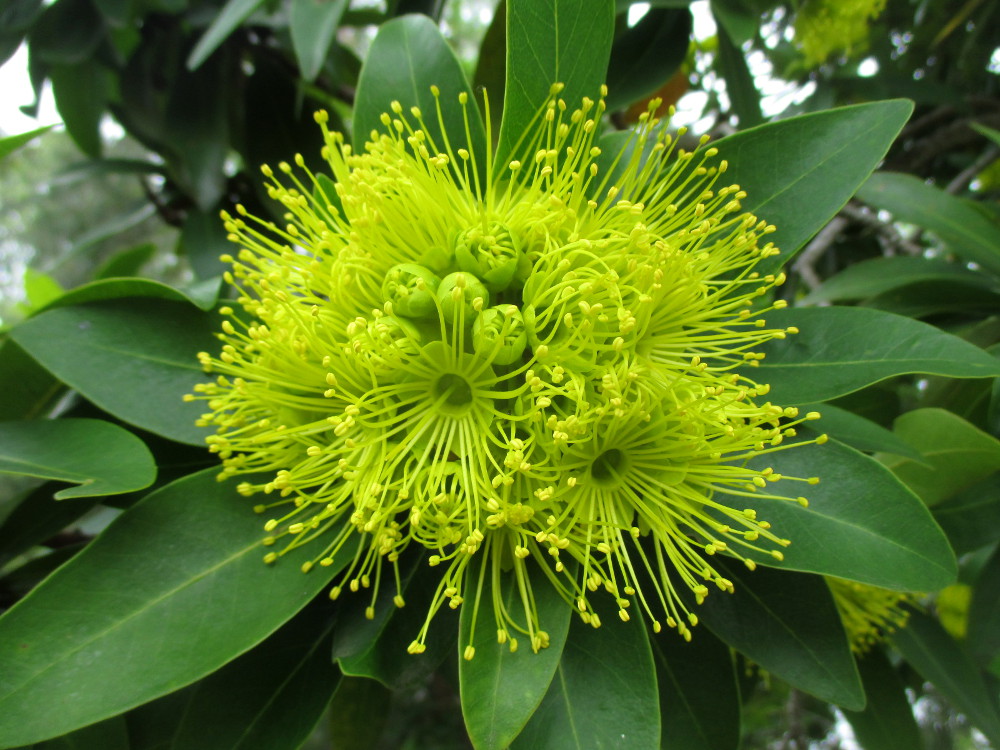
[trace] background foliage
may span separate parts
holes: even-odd
[[[566,747],[694,748],[783,747],[946,748],[1000,746],[1000,392],[994,384],[1000,347],[1000,95],[997,1],[890,0],[852,35],[824,14],[832,2],[745,0],[627,2],[403,0],[369,3],[326,0],[4,0],[0,5],[0,61],[26,43],[35,92],[49,84],[65,129],[0,139],[3,340],[0,351],[0,529],[0,607],[15,607],[0,619],[0,747],[98,749]],[[746,208],[774,223],[790,281],[781,290],[793,306],[780,315],[803,334],[774,344],[759,374],[781,403],[822,406],[821,428],[837,440],[818,454],[786,454],[784,472],[825,476],[809,513],[787,510],[781,524],[823,541],[791,547],[785,566],[740,574],[735,597],[708,599],[692,645],[607,618],[599,631],[569,621],[541,656],[481,652],[470,665],[457,656],[458,616],[436,631],[421,657],[405,656],[430,580],[420,559],[408,562],[407,608],[365,620],[362,602],[318,596],[339,565],[303,576],[295,565],[261,566],[259,520],[215,474],[193,414],[179,400],[202,375],[193,354],[214,347],[225,238],[217,212],[239,201],[259,216],[274,213],[258,181],[258,164],[319,155],[320,135],[310,116],[318,106],[331,110],[335,126],[363,140],[391,99],[417,104],[432,84],[458,90],[464,77],[490,91],[490,111],[501,150],[509,147],[553,79],[582,95],[609,81],[609,143],[630,126],[653,94],[679,105],[693,137],[711,132],[748,197]],[[862,659],[852,657],[820,573],[921,593],[909,625]],[[819,27],[829,49],[806,43]]]

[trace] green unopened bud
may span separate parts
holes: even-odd
[[[527,338],[522,315],[516,306],[507,304],[489,308],[485,310],[477,317],[473,327],[473,346],[477,353],[488,357],[493,363],[501,365],[511,364],[520,358],[527,346]]]
[[[481,309],[489,305],[489,292],[481,280],[471,273],[463,272],[454,272],[444,277],[438,286],[437,295],[445,321],[449,323],[457,319],[460,310],[464,310],[464,318],[466,323],[471,323]]]
[[[411,318],[424,319],[436,316],[435,294],[440,283],[440,278],[424,266],[409,263],[395,265],[386,273],[382,286],[382,292],[384,299],[392,303],[392,310],[394,314]]]
[[[523,257],[519,242],[505,225],[495,223],[488,232],[479,227],[473,227],[460,234],[455,244],[455,259],[460,269],[475,274],[482,279],[489,290],[495,292],[501,291],[509,286],[513,279]]]

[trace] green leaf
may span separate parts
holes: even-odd
[[[183,703],[171,706],[177,722],[163,735],[170,747],[185,750],[280,750],[299,747],[308,737],[328,706],[340,679],[339,671],[325,655],[329,647],[332,624],[329,607],[310,606],[253,649],[183,691]],[[173,695],[160,700],[173,701]]]
[[[104,67],[93,59],[70,65],[53,65],[49,75],[57,109],[70,135],[79,148],[88,155],[96,158],[100,156],[102,148],[100,126],[107,102],[109,90],[109,77]]]
[[[489,118],[492,125],[492,132],[494,139],[498,134],[498,129],[501,122],[504,102],[503,97],[505,84],[506,42],[506,0],[500,0],[480,46],[476,69],[473,79],[474,88],[478,91],[484,89],[488,92]]]
[[[206,311],[215,306],[215,295],[208,295],[197,284],[184,290],[175,288],[151,279],[139,278],[110,278],[96,280],[66,292],[44,306],[46,310],[98,302],[134,298],[158,299],[170,302],[187,303]],[[218,286],[220,279],[211,280]]]
[[[760,568],[751,573],[738,564],[727,565],[718,560],[712,562],[734,584],[735,592],[731,595],[715,589],[696,610],[705,626],[717,636],[766,670],[820,699],[854,710],[861,710],[865,704],[863,690],[834,601],[823,579],[812,575]],[[693,638],[700,637],[696,629]]]
[[[778,328],[797,326],[799,333],[769,342],[760,348],[767,358],[757,367],[748,368],[745,373],[757,382],[771,384],[774,401],[786,405],[825,401],[844,395],[893,376],[912,373],[924,373],[961,378],[993,377],[1000,374],[1000,361],[976,346],[922,322],[880,311],[854,307],[827,307],[823,308],[790,308],[766,313],[767,326]]]
[[[747,3],[742,0],[710,0],[711,13],[717,23],[731,40],[734,45],[741,46],[756,35],[760,21],[758,15],[752,10],[747,7]]]
[[[34,421],[0,422],[0,473],[28,476],[61,481],[79,485],[56,492],[56,499],[110,495],[134,491],[149,486],[156,478],[156,467],[151,454],[142,441],[130,432],[108,422],[94,419],[59,419]]]
[[[858,450],[872,452],[879,451],[906,457],[919,462],[923,460],[919,451],[891,431],[872,421],[847,410],[825,403],[815,403],[800,406],[801,412],[818,411],[822,414],[822,419],[817,422],[806,422],[801,426],[817,434],[823,433]]]
[[[941,626],[934,618],[919,611],[911,611],[907,626],[892,635],[892,642],[916,671],[925,679],[933,683],[944,697],[959,711],[965,714],[972,723],[995,745],[1000,745],[1000,714],[995,695],[987,686],[982,675],[967,653]]]
[[[737,115],[741,130],[760,124],[763,120],[760,105],[760,95],[757,90],[744,53],[730,37],[724,25],[720,24],[718,31],[718,66],[725,83],[732,110]]]
[[[138,275],[142,267],[152,259],[158,249],[154,243],[146,242],[115,254],[102,263],[94,273],[94,280],[102,280],[112,278],[134,277]]]
[[[342,16],[347,6],[347,0],[291,0],[290,27],[292,42],[303,80],[313,81],[319,73],[326,59]]]
[[[978,663],[989,664],[1000,652],[1000,550],[996,550],[992,555],[977,577],[968,613],[968,624],[966,638],[967,645],[971,653]]]
[[[657,667],[663,743],[666,750],[737,750],[740,743],[740,697],[730,649],[706,629],[699,629],[689,643],[671,632],[652,637],[650,641]]]
[[[771,566],[835,576],[895,590],[919,591],[934,590],[954,582],[956,575],[955,557],[944,535],[925,506],[878,461],[833,441],[821,446],[803,446],[752,459],[748,465],[760,469],[770,466],[783,477],[820,477],[821,481],[813,487],[788,479],[769,484],[766,493],[792,499],[729,497],[723,501],[735,508],[755,507],[758,517],[770,523],[775,534],[792,542],[782,550],[784,561],[776,561],[767,554],[750,551],[746,556]],[[802,494],[810,500],[807,508],[793,500]]]
[[[259,7],[263,4],[264,0],[228,0],[192,50],[187,60],[187,68],[193,71],[200,67],[225,40]]]
[[[686,57],[689,46],[693,20],[689,9],[652,9],[633,27],[625,31],[616,38],[612,47],[607,76],[608,94],[606,101],[610,111],[621,109],[655,92],[674,75]]]
[[[16,342],[8,338],[0,344],[0,393],[4,394],[4,398],[0,399],[0,420],[21,419],[31,419],[45,415],[54,404],[64,387],[51,374],[24,351]]]
[[[50,125],[42,127],[23,133],[0,138],[0,160],[4,159],[11,154],[36,138],[52,129],[55,125]]]
[[[510,160],[519,157],[519,143],[548,97],[553,83],[563,83],[564,88],[560,96],[574,110],[584,96],[597,100],[600,86],[605,82],[612,45],[615,9],[612,0],[507,0],[507,33],[506,78],[503,115],[500,129],[496,163],[505,167]]]
[[[946,534],[956,554],[961,555],[1000,540],[1000,475],[993,475],[933,507],[932,512],[934,517]]]
[[[35,745],[34,750],[130,750],[128,730],[125,720],[121,717],[113,717],[98,723],[88,726],[63,736]]]
[[[56,65],[73,65],[81,63],[90,58],[106,34],[105,22],[91,0],[58,0],[45,9],[30,31],[28,41],[32,58],[38,62]]]
[[[895,421],[894,430],[899,437],[921,452],[924,460],[917,462],[897,457],[886,458],[882,461],[929,506],[933,506],[1000,470],[1000,441],[975,427],[960,417],[946,410],[935,408],[927,408],[906,412]]]
[[[546,694],[560,660],[569,630],[572,608],[561,596],[534,560],[528,566],[527,582],[534,601],[539,622],[549,636],[549,646],[534,654],[526,636],[518,634],[520,643],[517,651],[512,654],[508,644],[498,644],[494,600],[498,597],[507,612],[522,612],[521,587],[525,584],[511,571],[502,572],[500,579],[482,565],[478,575],[470,575],[463,596],[466,603],[462,606],[460,626],[459,651],[461,657],[467,644],[476,648],[473,660],[460,659],[459,666],[461,705],[470,739],[476,748],[506,748],[522,730]],[[499,593],[490,589],[499,582]],[[473,613],[477,613],[473,632]]]
[[[801,304],[808,305],[823,302],[837,302],[862,300],[889,292],[920,282],[958,282],[970,287],[993,288],[995,283],[984,274],[973,271],[959,264],[940,259],[908,256],[893,256],[876,258],[852,264],[826,281],[803,298]]]
[[[1000,131],[990,128],[979,123],[970,123],[969,126],[990,140],[996,145],[1000,145]]]
[[[1000,225],[970,203],[929,185],[911,175],[892,173],[878,173],[873,175],[858,192],[858,197],[869,204],[892,213],[896,220],[911,223],[934,232],[951,250],[966,260],[973,261],[996,273],[1000,271]]]
[[[118,518],[91,544],[0,619],[0,747],[33,743],[111,716],[173,691],[212,672],[267,637],[318,593],[354,554],[353,549],[346,550],[333,565],[302,574],[300,567],[316,549],[291,552],[272,567],[262,564],[261,519],[231,485],[217,482],[215,469],[186,477],[148,496]]]
[[[628,748],[632,750],[654,750],[660,747],[660,720],[655,668],[645,627],[639,614],[628,623],[620,622],[610,597],[594,597],[593,604],[601,619],[601,626],[596,629],[574,617],[563,653],[550,687],[537,711],[511,746],[512,750],[543,748],[547,750],[604,750],[610,748]]]
[[[365,750],[376,748],[389,720],[389,708],[393,697],[392,692],[378,681],[373,679],[348,677],[343,679],[334,695],[330,713],[333,719],[330,723],[330,746],[339,750]]]
[[[869,298],[863,305],[899,315],[921,319],[951,314],[980,317],[990,315],[1000,307],[1000,293],[982,284],[975,285],[968,283],[968,279],[943,280],[918,282]]]
[[[911,748],[915,750],[922,747],[923,741],[905,693],[903,683],[882,650],[873,650],[859,660],[858,665],[868,703],[863,712],[843,711],[861,745],[866,750],[897,750],[901,748]]]
[[[196,276],[201,280],[220,276],[227,268],[220,260],[221,255],[230,251],[233,247],[226,239],[227,234],[222,221],[217,212],[193,210],[188,212],[181,230],[179,246],[186,256]]]
[[[842,208],[881,160],[912,111],[912,103],[902,100],[889,100],[833,109],[769,123],[721,139],[714,144],[730,165],[725,177],[727,183],[739,184],[749,195],[743,202],[743,208],[776,226],[777,230],[767,238],[783,253],[758,265],[755,270],[765,273],[787,263],[804,244]]]
[[[9,561],[26,552],[36,545],[44,543],[56,534],[80,519],[98,503],[96,499],[82,499],[68,503],[55,500],[53,496],[53,484],[46,483],[27,493],[0,525],[0,569]]]
[[[383,112],[388,112],[392,101],[400,101],[405,116],[410,117],[410,107],[420,107],[429,136],[440,149],[444,148],[444,135],[438,122],[436,108],[439,100],[445,132],[453,150],[463,146],[480,159],[485,155],[485,132],[474,94],[454,53],[434,23],[424,15],[410,15],[396,18],[382,25],[371,47],[360,75],[354,113],[354,146],[359,152],[372,130],[385,131],[380,119]],[[458,101],[460,93],[467,94],[469,101],[464,109]],[[440,100],[434,97],[430,89],[433,84],[440,88]],[[467,137],[463,110],[468,116],[470,141]]]
[[[48,310],[16,327],[11,333],[13,339],[56,377],[108,412],[131,424],[180,442],[202,445],[208,429],[194,426],[203,409],[196,403],[184,403],[182,399],[196,384],[207,380],[197,361],[197,353],[203,350],[214,351],[219,345],[214,335],[218,318],[185,304],[163,300],[139,299],[106,301]]]

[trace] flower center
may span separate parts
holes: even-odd
[[[603,487],[614,487],[621,483],[622,477],[628,465],[627,455],[619,449],[610,449],[600,454],[592,463],[590,470],[591,478],[599,485]]]
[[[446,373],[438,378],[434,385],[434,395],[436,399],[445,398],[440,407],[442,412],[454,416],[461,416],[469,410],[473,402],[473,393],[471,384],[461,375],[454,373]]]

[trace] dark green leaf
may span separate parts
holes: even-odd
[[[1000,147],[1000,131],[987,127],[979,123],[970,123],[970,127],[986,137]]]
[[[519,157],[519,143],[547,98],[554,83],[565,84],[561,96],[571,109],[577,107],[584,96],[597,100],[600,86],[605,82],[612,43],[614,23],[614,4],[609,0],[507,0],[507,47],[504,104],[496,162],[505,166],[509,160]]]
[[[122,27],[129,21],[131,8],[131,0],[94,0],[94,3],[103,16],[106,22],[111,26],[118,28]]]
[[[639,615],[627,623],[620,622],[610,597],[594,596],[592,603],[601,620],[601,626],[596,629],[574,617],[558,668],[541,705],[512,746],[512,750],[543,748],[547,750],[605,750],[611,748],[627,748],[631,750],[657,750],[660,746],[660,721],[655,669],[647,633]]]
[[[769,342],[760,348],[767,358],[757,367],[747,370],[746,374],[757,382],[771,384],[774,401],[783,404],[800,404],[830,400],[893,376],[910,373],[924,373],[961,378],[992,377],[1000,374],[1000,361],[978,347],[924,323],[889,313],[861,308],[828,307],[824,308],[791,308],[766,313],[768,326],[779,328],[797,326],[799,333]]]
[[[291,0],[290,29],[293,47],[298,60],[302,78],[307,81],[313,81],[319,73],[326,59],[342,16],[347,5],[347,0]]]
[[[396,18],[382,25],[373,43],[360,76],[354,114],[354,146],[360,150],[372,131],[384,131],[380,119],[382,113],[388,112],[392,101],[400,101],[405,116],[410,117],[410,107],[420,107],[429,136],[440,150],[444,149],[444,135],[438,123],[436,109],[438,100],[433,95],[430,87],[435,84],[439,89],[442,122],[452,149],[466,148],[481,160],[485,153],[485,131],[474,95],[454,53],[434,23],[422,14]],[[457,99],[461,93],[467,94],[469,100],[464,109]],[[464,113],[468,115],[471,142],[467,139]]]
[[[812,486],[786,479],[768,485],[767,493],[792,499],[729,497],[726,503],[736,508],[755,507],[759,518],[768,521],[777,535],[792,542],[782,552],[785,560],[778,562],[768,555],[751,551],[748,555],[762,564],[850,579],[890,589],[916,591],[935,590],[954,582],[956,575],[955,557],[944,535],[924,505],[883,466],[874,459],[833,441],[821,446],[803,446],[750,460],[749,465],[761,469],[770,466],[783,477],[821,477],[819,484]],[[793,500],[802,494],[810,500],[807,508]],[[871,512],[875,504],[879,512]]]
[[[154,243],[144,243],[118,253],[107,259],[94,273],[94,280],[137,276],[141,268],[152,259],[157,249]]]
[[[1000,550],[996,550],[978,575],[974,588],[968,614],[967,644],[970,651],[978,663],[987,664],[993,661],[1000,650]]]
[[[756,35],[760,20],[756,12],[750,8],[744,0],[710,0],[711,11],[717,23],[736,46],[741,46]]]
[[[918,282],[883,293],[864,301],[864,306],[878,309],[898,315],[922,319],[949,314],[967,315],[990,315],[1000,308],[1000,293],[982,284],[973,285],[965,278]]]
[[[497,138],[503,110],[503,99],[505,78],[506,46],[506,0],[500,0],[495,13],[482,41],[474,77],[474,88],[478,91],[484,89],[488,92],[489,109],[488,113],[493,137]]]
[[[844,714],[850,723],[859,742],[865,750],[897,750],[901,748],[911,748],[915,750],[922,747],[922,739],[904,690],[902,682],[882,650],[873,650],[864,656],[858,664],[867,699],[865,710],[860,712],[846,710]]]
[[[0,422],[0,473],[28,476],[71,483],[79,486],[64,489],[56,493],[56,499],[110,495],[134,491],[149,486],[155,479],[156,469],[152,456],[142,441],[130,432],[108,422],[94,419],[59,419],[30,421]]]
[[[896,420],[894,430],[899,437],[921,452],[923,459],[919,462],[896,457],[883,459],[885,464],[928,505],[933,506],[1000,470],[1000,441],[975,427],[958,416],[944,409],[926,408],[907,412]]]
[[[946,533],[956,553],[960,555],[987,545],[1000,539],[1000,475],[993,475],[935,506],[932,510],[935,519]]]
[[[838,108],[773,122],[732,135],[715,143],[722,157],[729,161],[726,181],[737,184],[749,194],[743,202],[744,208],[778,228],[769,238],[783,253],[757,266],[762,273],[787,263],[804,244],[841,209],[881,160],[912,111],[912,104],[901,99]]]
[[[206,279],[220,276],[226,268],[218,258],[223,254],[235,248],[227,241],[223,223],[217,212],[192,210],[188,213],[181,230],[179,246],[186,256],[196,276],[201,279]]]
[[[100,156],[102,148],[100,126],[107,102],[109,87],[109,77],[105,69],[93,59],[74,64],[53,65],[49,74],[58,112],[75,143],[85,153],[95,158]]]
[[[837,440],[859,450],[870,452],[880,451],[906,457],[918,462],[922,460],[922,455],[917,450],[891,431],[872,421],[847,410],[825,403],[815,403],[800,406],[802,412],[817,411],[822,412],[822,419],[817,422],[806,422],[802,426],[817,434],[824,433]]]
[[[671,632],[653,636],[650,641],[657,667],[662,730],[662,749],[667,750],[737,750],[740,743],[740,698],[730,649],[706,629],[699,629],[689,643]]]
[[[228,0],[225,5],[199,40],[188,57],[187,62],[188,69],[193,71],[200,67],[212,54],[257,8],[263,4],[264,0]]]
[[[760,96],[757,90],[745,56],[739,46],[732,41],[724,25],[721,25],[718,31],[718,66],[726,85],[726,90],[732,110],[736,114],[741,130],[761,124],[763,118],[760,106]]]
[[[528,563],[527,588],[534,600],[539,623],[549,635],[549,646],[534,654],[526,636],[521,636],[518,650],[512,654],[508,644],[498,644],[496,615],[493,603],[498,596],[507,612],[518,613],[523,610],[521,588],[525,584],[510,571],[500,574],[500,593],[491,591],[496,571],[490,571],[481,566],[479,574],[468,577],[461,615],[459,650],[461,656],[468,644],[476,648],[473,660],[461,659],[459,665],[461,703],[466,726],[475,748],[506,748],[520,732],[545,696],[561,657],[570,625],[572,606],[565,601],[533,559]],[[476,616],[474,633],[472,627],[473,612]]]
[[[29,35],[29,43],[32,57],[40,62],[56,65],[73,65],[81,63],[89,58],[106,34],[105,24],[100,14],[90,0],[60,0],[47,7],[35,24]]]
[[[0,578],[0,592],[5,595],[12,596],[15,600],[24,597],[44,579],[85,547],[87,542],[77,542],[66,546],[61,546],[38,556],[33,556],[25,562],[18,564]],[[84,503],[89,508],[93,506],[89,503]],[[70,505],[78,505],[82,503],[74,503]]]
[[[51,129],[54,125],[49,125],[23,133],[0,138],[0,161],[12,153]]]
[[[121,717],[113,717],[104,721],[82,728],[67,735],[34,745],[34,750],[129,750],[129,739],[126,721]]]
[[[655,92],[674,75],[686,58],[692,26],[692,17],[688,8],[680,9],[652,9],[634,26],[617,37],[612,48],[607,77],[608,93],[607,100],[608,108],[612,111],[623,108]]]
[[[706,627],[731,646],[768,671],[806,692],[845,708],[861,710],[865,704],[863,690],[834,601],[823,579],[812,575],[760,568],[752,573],[737,564],[727,565],[712,561],[734,585],[736,591],[730,595],[715,589],[696,610]]]
[[[895,633],[892,638],[893,643],[915,670],[925,679],[933,683],[944,696],[996,745],[1000,743],[1000,715],[995,696],[988,688],[981,673],[961,645],[950,636],[932,616],[914,610],[910,615],[908,625]]]
[[[197,383],[207,380],[197,361],[197,352],[204,350],[213,351],[219,346],[214,336],[217,319],[188,305],[164,300],[141,299],[137,300],[114,300],[48,310],[18,326],[10,334],[15,341],[58,378],[100,407],[129,423],[180,442],[201,445],[209,431],[194,424],[204,409],[196,403],[184,403],[182,399]]]
[[[0,65],[6,63],[15,53],[20,46],[25,34],[35,21],[42,10],[42,0],[7,0],[0,8]]]
[[[347,677],[343,679],[334,695],[331,708],[330,737],[332,747],[338,750],[368,750],[376,747],[389,719],[387,708],[392,700],[392,692],[377,680],[372,679]]]
[[[175,690],[210,673],[267,637],[320,591],[354,553],[347,549],[334,565],[303,574],[298,566],[309,558],[310,549],[290,553],[272,567],[262,564],[261,519],[230,484],[219,484],[212,469],[187,477],[151,494],[112,523],[99,538],[0,619],[0,747],[35,742],[111,716]]]
[[[8,338],[0,346],[0,393],[4,394],[4,398],[0,399],[0,420],[21,419],[29,419],[44,416],[53,405],[64,387],[44,368],[31,357],[14,341]]]
[[[215,306],[215,295],[208,295],[197,285],[181,290],[151,279],[137,278],[110,278],[96,280],[66,292],[46,305],[44,309],[51,309],[104,301],[138,298],[156,299],[180,303],[189,303],[207,311]],[[213,282],[218,286],[220,279],[216,278]]]
[[[1000,272],[1000,226],[973,205],[942,190],[926,184],[914,176],[894,173],[876,173],[858,190],[858,197],[876,207],[891,212],[896,220],[911,223],[932,231],[954,252],[966,260],[973,261],[994,272]]]
[[[53,498],[54,488],[52,484],[45,484],[25,494],[24,498],[4,520],[0,527],[0,568],[10,560],[27,551],[35,545],[43,543],[79,519],[96,505],[96,500],[84,499],[70,503],[60,502]]]

